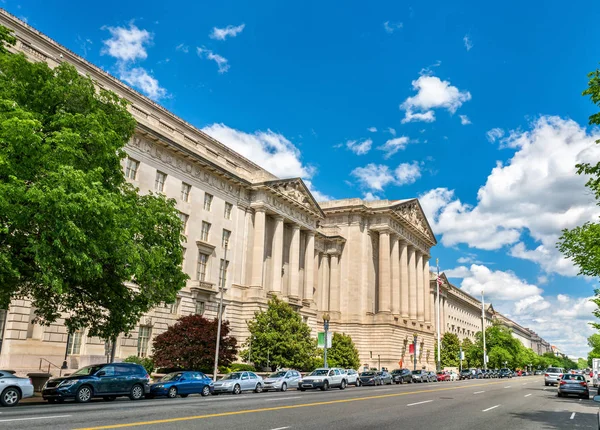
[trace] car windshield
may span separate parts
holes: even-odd
[[[171,381],[175,381],[179,379],[183,374],[180,372],[175,372],[166,375],[161,378],[161,381],[164,382]]]
[[[411,372],[413,373],[411,374],[416,374],[414,375],[419,374],[422,372],[419,370],[415,370]]]
[[[363,372],[362,371],[361,376],[375,376],[375,373],[373,372]]]
[[[241,373],[235,372],[237,373],[231,373],[227,375],[223,378],[223,380],[236,379],[240,379],[241,377]]]
[[[511,371],[507,368],[503,368],[499,371],[504,372],[509,372]]]
[[[394,370],[390,373],[394,374],[397,374],[402,372],[402,370],[398,369]]]
[[[585,381],[584,377],[582,375],[568,374],[567,375],[563,375],[563,380],[580,381]]]
[[[309,375],[312,376],[325,376],[328,374],[329,370],[327,369],[316,369]]]
[[[97,371],[103,367],[103,365],[95,365],[93,366],[89,366],[82,368],[71,374],[71,376],[77,375],[78,376],[92,375],[96,373]]]
[[[273,373],[268,377],[273,378],[280,378],[285,377],[285,376],[287,372],[285,371],[280,371],[278,372]]]

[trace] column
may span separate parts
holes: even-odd
[[[446,321],[446,299],[443,297],[441,297],[441,317],[440,326],[441,324],[440,334],[443,335],[446,331],[446,326],[447,328]]]
[[[280,295],[282,288],[282,276],[283,254],[284,226],[282,215],[274,217],[275,222],[272,252],[272,291]]]
[[[264,208],[255,208],[254,235],[252,265],[252,286],[263,286],[263,281],[264,254],[265,244],[265,228],[266,216]]]
[[[241,255],[242,262],[241,273],[241,282],[243,285],[247,285],[249,280],[247,278],[247,268],[248,264],[247,262],[248,248],[249,230],[251,219],[251,213],[249,209],[244,209],[244,226],[243,245]]]
[[[416,260],[415,249],[412,245],[408,245],[408,265],[409,295],[408,299],[409,305],[409,315],[410,319],[415,320],[417,319],[417,292],[416,269]]]
[[[292,229],[292,237],[290,247],[290,251],[289,255],[290,261],[289,268],[290,266],[290,288],[289,293],[291,297],[299,297],[299,274],[300,252],[300,228],[298,224],[293,224]]]
[[[417,291],[417,317],[419,321],[424,321],[425,317],[424,316],[425,311],[424,300],[423,270],[423,253],[420,251],[416,251],[416,269]]]
[[[425,321],[430,323],[433,321],[431,315],[431,289],[430,285],[429,262],[429,256],[425,255],[424,254],[423,261],[424,259],[423,275],[425,310]]]
[[[332,254],[330,257],[330,266],[331,264],[330,273],[330,311],[335,312],[340,312],[340,294],[339,271],[339,254]]]
[[[400,260],[399,264],[400,272],[400,306],[401,316],[405,318],[409,318],[409,282],[408,259],[408,247],[406,241],[402,240],[399,243],[399,254]]]
[[[390,312],[391,308],[390,297],[391,272],[390,257],[390,235],[388,231],[381,231],[379,234],[379,275],[378,306],[378,312]]]
[[[304,295],[304,299],[308,301],[313,301],[314,274],[314,266],[315,262],[314,247],[314,232],[308,231],[307,233],[305,255],[305,276]]]
[[[329,311],[329,296],[330,286],[329,279],[330,281],[329,273],[330,269],[329,260],[329,255],[323,252],[322,259],[322,265],[323,271],[322,286],[321,297],[322,301],[321,306],[321,311]]]
[[[397,315],[400,313],[400,263],[399,248],[400,244],[397,236],[393,235],[391,239],[391,308],[392,314]]]

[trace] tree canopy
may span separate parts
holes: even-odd
[[[141,195],[125,179],[121,163],[126,154],[124,148],[134,131],[136,123],[127,110],[127,104],[115,94],[97,87],[89,77],[81,76],[73,66],[63,63],[52,70],[45,62],[29,62],[23,54],[11,54],[5,46],[15,41],[6,28],[0,27],[0,308],[6,308],[14,298],[31,298],[38,324],[48,324],[62,317],[70,330],[89,327],[89,335],[113,340],[119,333],[131,331],[142,315],[160,303],[173,301],[188,277],[182,271],[181,224],[174,202],[160,195]]]
[[[458,367],[460,359],[460,350],[461,344],[459,339],[457,335],[450,332],[446,332],[440,340],[441,348],[440,354],[441,364],[441,368],[448,367]],[[437,359],[437,342],[434,349],[434,350],[436,361]]]
[[[332,337],[332,346],[327,350],[328,360],[328,365],[332,367],[338,367],[348,369],[358,369],[360,365],[359,353],[353,342],[351,336],[335,332]]]

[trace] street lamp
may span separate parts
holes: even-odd
[[[323,313],[324,331],[324,368],[328,368],[327,358],[328,334],[330,317],[328,313],[325,313],[324,315]]]
[[[64,370],[68,369],[67,358],[68,357],[69,345],[71,341],[71,332],[69,329],[68,333],[65,351],[65,355],[64,360],[60,369],[59,376],[61,376],[63,370]]]
[[[221,328],[222,322],[223,300],[224,293],[227,268],[227,256],[228,242],[227,238],[224,242],[224,257],[223,261],[221,277],[220,296],[218,316],[218,321],[217,334],[215,356],[213,376],[213,381],[217,381],[218,366],[220,343]]]
[[[417,364],[417,341],[418,335],[415,333],[413,333],[413,350],[414,354],[413,355],[414,369],[416,372]]]

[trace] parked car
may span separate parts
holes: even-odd
[[[553,367],[549,367],[546,371],[544,377],[545,386],[553,385],[557,385],[565,372],[563,368]]]
[[[380,379],[382,385],[391,385],[393,382],[393,378],[389,372],[385,371],[380,371],[378,372],[377,372]]]
[[[85,403],[96,397],[101,397],[108,401],[113,400],[120,396],[127,396],[132,400],[139,400],[150,393],[149,376],[145,368],[138,364],[130,363],[109,363],[83,367],[67,377],[54,378],[47,381],[42,390],[42,397],[50,403],[70,398],[79,403]]]
[[[347,378],[347,384],[349,385],[353,385],[357,387],[361,386],[361,382],[359,377],[359,373],[354,369],[345,369],[345,373]]]
[[[468,369],[464,369],[460,372],[459,379],[461,380],[472,379],[472,372]]]
[[[320,368],[316,369],[308,375],[298,381],[298,389],[303,392],[307,389],[320,388],[323,392],[331,388],[340,388],[341,390],[345,389],[347,385],[347,381],[344,369],[332,368]]]
[[[411,383],[413,380],[412,376],[412,372],[408,369],[396,369],[391,372],[391,375],[393,379],[393,380],[396,384]]]
[[[499,372],[499,378],[512,378],[513,374],[511,370],[507,368],[501,368]]]
[[[299,372],[295,370],[280,370],[269,375],[269,377],[265,378],[264,381],[263,391],[267,391],[271,390],[278,391],[286,391],[290,387],[297,388],[298,382],[301,378],[301,376]]]
[[[9,407],[17,405],[22,398],[32,397],[34,393],[34,388],[30,378],[24,378],[15,376],[13,373],[6,371],[0,369],[0,405]]]
[[[145,396],[148,398],[153,398],[159,396],[165,396],[171,398],[177,397],[178,395],[184,398],[191,394],[200,394],[207,397],[214,389],[213,381],[201,372],[191,371],[171,372],[164,376],[157,382],[150,385],[150,393]]]
[[[382,384],[381,379],[377,371],[366,371],[361,373],[360,373],[359,377],[361,382],[361,385],[366,386],[372,385],[375,386],[380,385]]]
[[[263,378],[253,372],[245,371],[239,371],[230,373],[214,383],[214,389],[212,393],[214,396],[223,393],[230,393],[235,395],[240,394],[244,391],[253,391],[257,393],[262,392],[264,385]]]
[[[589,390],[587,382],[584,376],[576,374],[564,374],[561,378],[559,382],[558,389],[558,397],[566,397],[571,394],[577,395],[581,398],[585,399],[589,399]]]
[[[450,381],[454,381],[459,380],[459,374],[453,370],[449,372],[450,380]]]
[[[450,375],[449,373],[440,371],[441,372],[437,372],[437,381],[440,382],[446,381],[450,381]]]
[[[540,370],[536,370],[534,373],[535,376],[543,375],[544,373],[544,372]]]
[[[429,382],[429,375],[427,371],[423,370],[413,370],[412,373],[413,382],[418,382],[420,383],[425,382]]]

